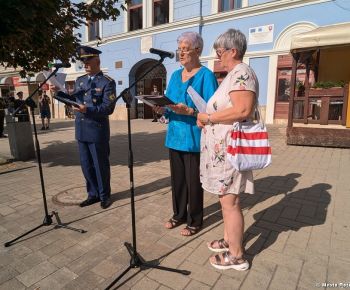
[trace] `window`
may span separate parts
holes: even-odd
[[[129,31],[138,30],[138,29],[142,29],[143,16],[142,13],[142,0],[131,0],[129,3]]]
[[[162,24],[170,22],[169,21],[169,0],[154,0],[153,3],[153,25],[158,25]]]
[[[242,8],[242,0],[219,0],[219,7],[218,11],[221,12],[228,11],[236,9]]]
[[[99,23],[99,21],[88,21],[88,41],[92,41],[96,40],[100,38]]]

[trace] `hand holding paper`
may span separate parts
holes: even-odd
[[[62,73],[56,73],[55,75],[51,77],[48,81],[51,85],[55,86],[58,91],[62,91],[66,93],[67,93],[67,91],[64,86],[66,77],[66,74]],[[52,72],[48,71],[45,71],[44,69],[43,73],[46,79],[50,74]]]
[[[206,107],[207,105],[204,99],[196,92],[192,86],[189,86],[187,90],[187,92],[191,98],[193,102],[197,108],[198,112],[204,113],[205,111],[206,113]]]

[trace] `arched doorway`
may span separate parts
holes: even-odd
[[[131,93],[133,96],[138,95],[147,95],[152,93],[154,85],[156,86],[160,94],[163,94],[166,88],[166,70],[163,64],[161,64],[144,77],[142,80],[138,81],[136,85],[131,89]],[[145,59],[135,64],[130,71],[129,76],[129,83],[132,83],[140,76],[157,63],[157,61],[153,59]],[[141,118],[148,119],[153,117],[152,111],[150,107],[142,103],[138,104],[136,103],[134,104],[137,109],[137,118]]]

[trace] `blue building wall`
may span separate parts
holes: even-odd
[[[246,36],[248,40],[249,28],[263,25],[274,24],[274,41],[270,43],[252,45],[248,45],[248,51],[258,51],[269,50],[273,48],[275,40],[277,39],[281,32],[291,25],[300,22],[310,22],[315,24],[318,26],[329,25],[331,24],[350,21],[350,13],[348,10],[339,8],[334,2],[328,2],[321,4],[313,5],[285,10],[278,11],[260,15],[255,15],[251,17],[229,20],[224,22],[206,25],[203,28],[203,35],[205,43],[213,44],[217,36],[228,29],[233,28],[241,30]],[[210,45],[206,45],[205,48],[204,55],[210,54],[211,49]],[[327,17],[322,17],[325,13],[327,11]]]
[[[267,91],[268,75],[269,61],[269,57],[261,57],[259,58],[250,58],[249,63],[250,66],[252,67],[256,74],[259,82],[259,104],[262,105],[266,105],[267,103]]]
[[[274,0],[248,0],[249,6],[252,6],[265,3],[273,1]]]
[[[121,15],[118,17],[116,21],[108,20],[103,22],[102,25],[102,35],[103,37],[107,37],[119,34],[124,33],[124,24],[126,16],[126,12],[122,11],[121,10]]]
[[[201,1],[199,0],[187,1],[189,0],[174,0],[173,7],[174,5],[174,21],[176,21],[197,17],[200,15],[200,5]]]
[[[317,26],[321,26],[350,21],[350,0],[337,0],[332,1],[261,14],[255,14],[249,17],[233,18],[222,22],[208,23],[204,23],[202,30],[202,34],[204,41],[203,57],[214,55],[212,46],[217,36],[230,28],[235,28],[239,29],[248,37],[249,28],[273,24],[274,26],[273,42],[261,44],[248,45],[248,52],[252,52],[269,51],[273,49],[275,42],[283,31],[288,27],[294,24],[302,22],[314,23]],[[121,81],[122,85],[117,85],[117,91],[119,92],[129,85],[129,78],[130,70],[140,61],[147,58],[157,60],[159,56],[147,53],[141,53],[141,37],[135,37],[128,39],[108,42],[101,45],[100,48],[103,52],[101,56],[102,63],[102,67],[108,69],[108,74],[117,81]],[[200,5],[202,5],[202,13],[204,17],[210,15],[212,10],[212,0],[174,0],[174,22],[200,16]],[[163,50],[175,52],[177,46],[176,39],[183,31],[200,31],[198,24],[194,24],[193,26],[172,31],[156,32],[150,34],[153,40],[152,46]],[[260,105],[267,105],[267,90],[269,71],[269,57],[256,57],[249,60],[250,64],[257,74],[260,85]],[[121,15],[116,22],[106,21],[102,23],[104,37],[116,35],[124,32],[124,24],[126,12],[121,11]],[[180,64],[174,59],[165,58],[164,65],[167,71],[167,82],[175,70],[180,68]],[[249,6],[257,5],[272,1],[266,0],[249,0]],[[117,61],[122,61],[124,66],[120,69],[115,69],[114,63]],[[78,31],[83,35],[83,40],[85,40],[85,26]],[[206,60],[202,65],[208,65]]]

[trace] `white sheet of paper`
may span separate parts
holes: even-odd
[[[63,92],[67,93],[67,91],[65,87],[64,88],[65,83],[66,75],[65,73],[56,73],[55,75],[51,77],[48,81],[51,85],[55,86],[59,91],[63,91]],[[47,78],[50,74],[52,72],[48,71],[43,71],[44,76]]]
[[[205,113],[206,111],[206,107],[207,105],[204,99],[196,92],[192,86],[189,86],[187,90],[187,92],[191,98],[193,102],[197,108],[197,110],[201,113]]]

